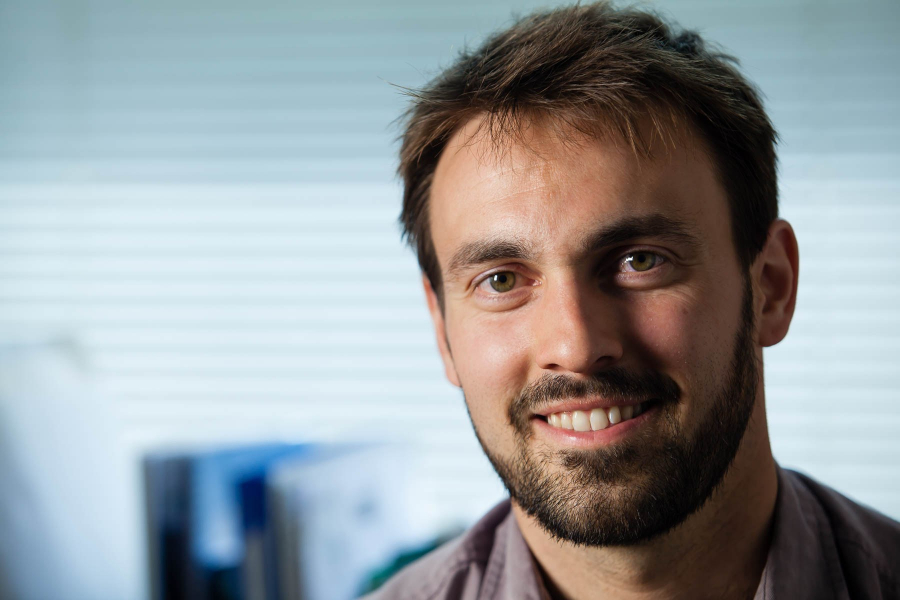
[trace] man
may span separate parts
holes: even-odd
[[[772,458],[766,420],[761,350],[784,339],[793,314],[798,282],[798,249],[790,224],[777,218],[775,133],[752,86],[722,56],[707,51],[698,35],[674,30],[652,15],[599,4],[572,7],[527,17],[460,59],[415,96],[403,141],[400,170],[406,184],[402,223],[419,256],[427,300],[448,379],[462,390],[478,440],[509,491],[511,500],[495,508],[466,534],[401,572],[375,598],[443,599],[634,598],[900,598],[900,525],[801,475],[781,469]]]

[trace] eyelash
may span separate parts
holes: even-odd
[[[496,275],[506,273],[512,273],[516,278],[516,287],[507,292],[498,292],[495,290],[489,291],[485,291],[485,294],[490,297],[498,297],[510,295],[514,291],[524,286],[519,286],[519,278],[528,279],[524,274],[512,268],[503,268],[489,273],[483,276],[480,280],[476,281],[474,286],[476,290],[481,288],[490,281],[491,278]]]
[[[660,265],[669,262],[669,259],[661,253],[650,249],[636,248],[619,255],[619,257],[615,264],[617,273],[627,273],[634,274],[647,273],[658,269]],[[656,258],[656,262],[650,268],[644,271],[631,270],[633,271],[622,270],[621,265],[630,261],[626,261],[627,257],[637,255],[640,254],[648,254],[653,256]]]

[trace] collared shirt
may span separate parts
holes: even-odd
[[[799,473],[778,467],[778,490],[771,543],[766,562],[754,600],[814,600],[900,599],[900,524],[873,510],[855,503],[833,490]],[[532,555],[506,501],[495,507],[467,532],[404,569],[365,600],[550,600]]]

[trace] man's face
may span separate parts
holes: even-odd
[[[443,277],[443,311],[429,290],[430,305],[449,379],[463,389],[476,434],[515,502],[554,536],[584,545],[633,544],[667,531],[685,519],[710,496],[736,454],[756,400],[758,352],[754,340],[752,291],[732,245],[727,197],[699,140],[685,133],[666,148],[661,144],[651,148],[653,159],[639,158],[623,140],[571,138],[565,143],[548,130],[533,126],[525,143],[511,141],[500,149],[472,123],[456,134],[441,157],[432,186],[430,210],[431,233]]]

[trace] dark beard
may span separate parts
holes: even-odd
[[[753,298],[749,278],[745,275],[740,329],[736,335],[729,376],[691,439],[686,436],[675,415],[681,390],[672,378],[654,371],[636,374],[617,367],[596,374],[591,380],[577,380],[561,375],[547,375],[525,389],[510,405],[509,418],[518,435],[516,459],[509,461],[493,455],[475,430],[484,451],[515,502],[555,538],[586,546],[618,546],[639,544],[670,531],[703,506],[714,493],[734,459],[748,425],[756,397],[758,371],[752,338],[754,329]],[[528,443],[532,436],[531,419],[535,409],[553,400],[592,395],[624,399],[654,399],[664,435],[646,431],[612,447],[588,451],[530,452]],[[555,463],[563,469],[556,473],[548,473],[543,466]]]

